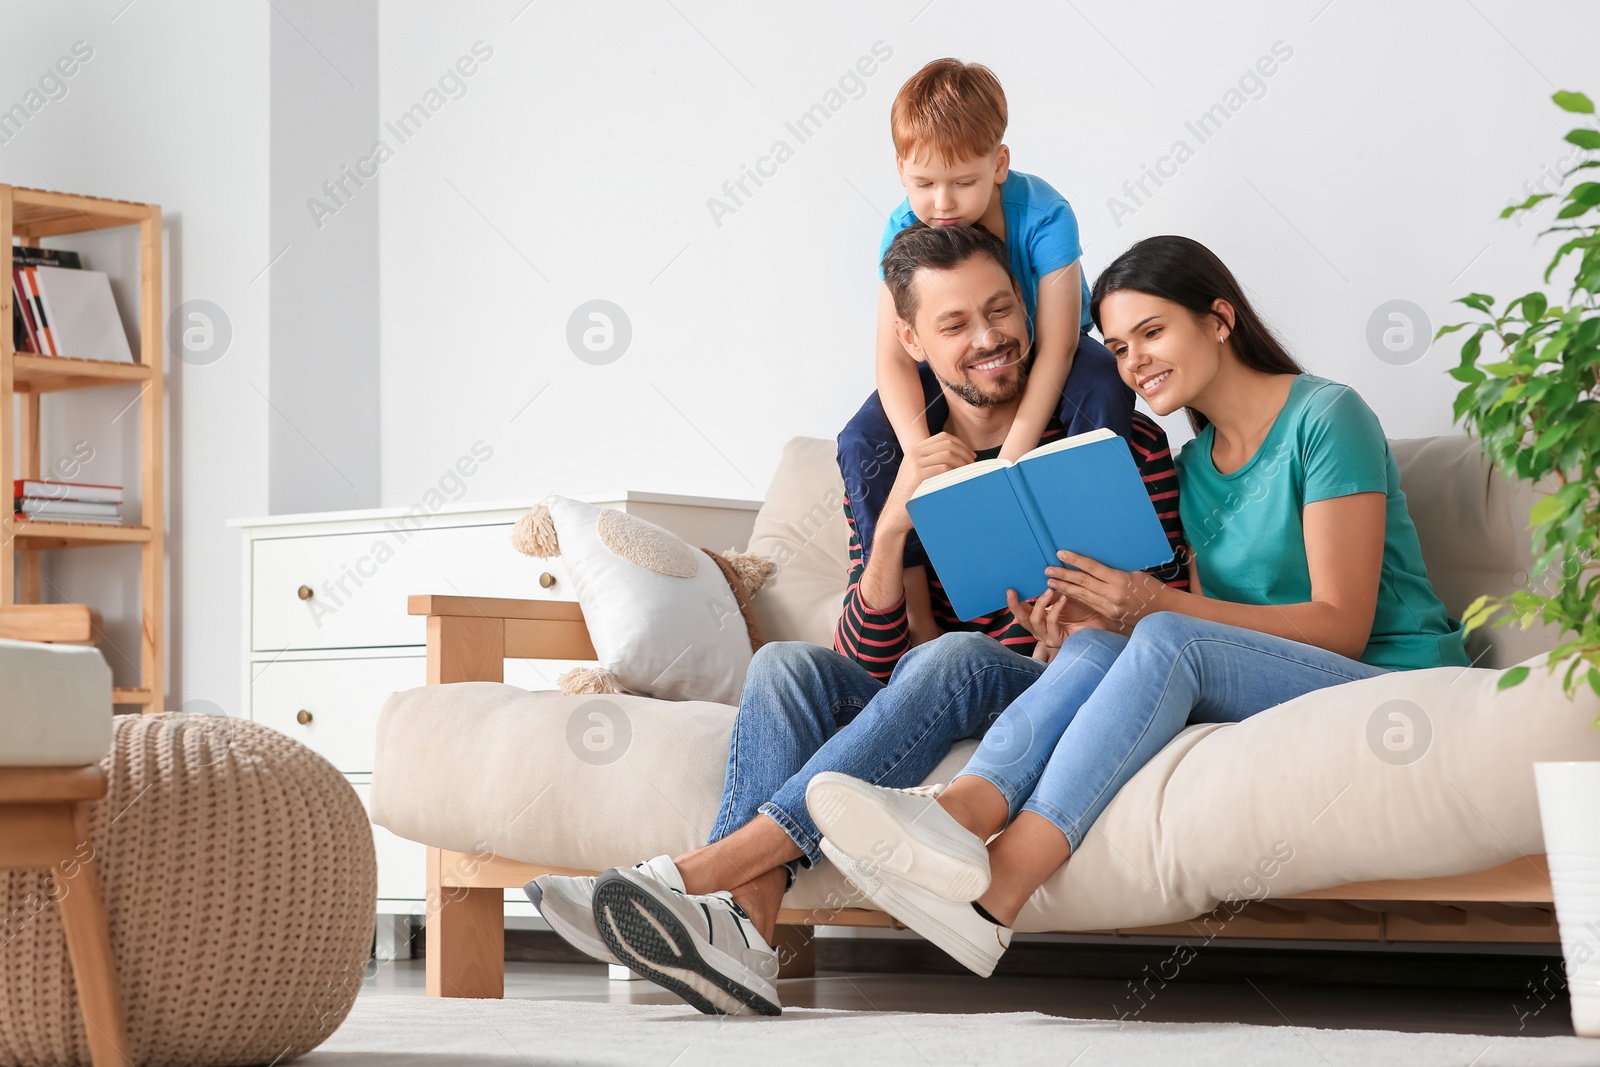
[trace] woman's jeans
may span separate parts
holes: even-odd
[[[919,785],[958,740],[979,736],[1046,670],[1044,664],[1009,650],[991,637],[958,631],[914,647],[899,660],[886,686],[850,658],[808,642],[775,642],[764,645],[753,658],[744,687],[731,745],[722,803],[710,841],[721,840],[762,813],[778,823],[802,851],[806,867],[820,862],[820,834],[805,805],[805,790],[812,777],[823,771],[841,772],[891,789]]]
[[[1157,612],[1138,621],[1130,638],[1098,630],[1081,630],[1066,641],[1037,684],[1017,699],[991,728],[961,775],[976,775],[994,784],[1008,800],[1012,820],[1022,811],[1033,811],[1058,827],[1076,852],[1089,828],[1125,783],[1188,724],[1235,722],[1314,690],[1389,672],[1304,643],[1170,612]]]

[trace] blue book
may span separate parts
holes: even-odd
[[[1109,429],[1099,429],[1040,446],[1014,462],[998,459],[980,461],[927,478],[907,502],[909,516],[958,618],[969,620],[1005,609],[1008,588],[1027,601],[1047,589],[1046,566],[1064,566],[1055,555],[1062,548],[1126,571],[1155,568],[1169,562],[1174,554],[1126,440]]]

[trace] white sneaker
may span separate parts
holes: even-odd
[[[982,977],[989,977],[1011,942],[1013,930],[988,921],[974,909],[971,902],[950,901],[892,873],[848,857],[824,837],[820,849],[861,892],[870,903],[934,944],[970,970]]]
[[[575,876],[541,875],[523,886],[525,893],[551,928],[568,943],[595,960],[611,965],[622,965],[602,939],[594,920],[593,898],[598,876]],[[654,878],[670,888],[681,890],[683,881],[669,857],[658,857],[638,866],[643,876]]]
[[[604,942],[624,965],[673,992],[705,1014],[781,1014],[775,983],[780,960],[727,891],[698,896],[684,893],[680,879],[674,887],[640,868],[617,868],[601,874],[594,893],[593,918]],[[650,863],[672,862],[665,856]]]
[[[947,900],[964,903],[978,899],[990,885],[989,855],[983,841],[956,821],[926,789],[914,791],[882,788],[837,772],[821,772],[812,778],[806,790],[806,804],[821,833],[843,855],[904,879]]]

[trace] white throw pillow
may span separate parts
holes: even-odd
[[[554,495],[545,502],[600,663],[626,692],[672,700],[702,700],[737,705],[752,654],[751,638],[738,601],[719,565],[705,552],[664,529],[628,513]]]

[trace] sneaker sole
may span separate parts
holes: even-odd
[[[694,936],[671,910],[618,872],[609,872],[597,883],[594,908],[600,935],[619,960],[628,960],[625,965],[674,993],[705,1014],[739,1014],[749,1011],[771,1016],[781,1015],[781,1006],[707,961],[698,949]]]
[[[887,811],[874,794],[877,788],[852,777],[816,776],[806,791],[806,806],[826,838],[848,857],[878,866],[952,902],[966,903],[980,898],[990,885],[987,851],[980,846],[981,864],[946,850],[962,847],[914,822],[906,825]],[[878,858],[889,842],[904,842],[890,855]]]
[[[998,963],[998,956],[990,957],[983,954],[966,938],[959,935],[898,893],[882,879],[864,870],[857,876],[856,868],[868,868],[839,852],[825,838],[820,848],[846,877],[851,880],[873,905],[888,913],[914,932],[928,940],[969,970],[981,977],[990,977]]]
[[[609,965],[622,966],[597,933],[593,934],[568,922],[555,911],[546,912],[543,906],[543,891],[533,880],[524,885],[524,891],[541,917],[565,942],[594,960]]]

